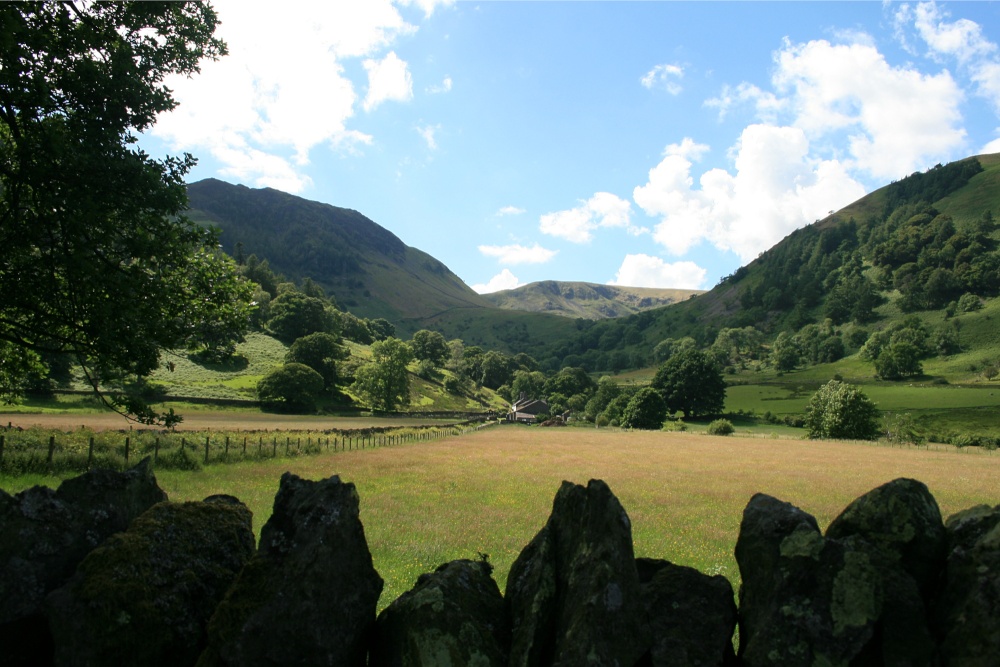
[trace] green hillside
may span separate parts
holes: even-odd
[[[648,366],[655,363],[653,349],[663,339],[691,336],[701,345],[711,345],[720,329],[753,326],[769,340],[782,331],[791,332],[832,317],[834,324],[879,330],[913,313],[941,311],[967,291],[985,298],[995,296],[1000,288],[1000,254],[997,250],[998,233],[991,213],[1000,211],[1000,155],[988,155],[944,165],[888,185],[820,221],[796,231],[706,293],[674,305],[618,319],[595,322],[567,339],[555,341],[539,357],[579,362],[594,372]]]
[[[254,254],[269,261],[271,268],[298,282],[309,277],[334,296],[341,308],[365,318],[384,318],[398,325],[454,308],[487,308],[491,305],[468,287],[443,264],[422,251],[407,246],[394,235],[356,211],[310,201],[271,189],[253,189],[208,178],[188,186],[191,219],[220,228],[223,250],[236,257]]]
[[[504,309],[555,314],[567,317],[594,320],[621,317],[652,309],[664,307],[687,299],[703,292],[699,290],[629,287],[581,282],[541,281],[510,290],[505,290],[482,296],[494,305]]]

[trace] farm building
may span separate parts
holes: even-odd
[[[537,415],[542,414],[548,414],[550,410],[549,404],[543,400],[526,398],[523,392],[519,399],[512,404],[507,414],[507,421],[531,423],[536,420]]]

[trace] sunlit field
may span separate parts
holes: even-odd
[[[971,449],[893,448],[869,444],[762,438],[715,437],[693,433],[631,432],[579,428],[547,429],[500,425],[480,432],[433,442],[265,462],[210,466],[199,472],[159,471],[156,476],[172,500],[200,499],[217,492],[235,495],[251,507],[257,534],[268,517],[281,473],[287,470],[314,480],[334,474],[357,485],[361,500],[361,516],[376,567],[387,583],[379,606],[383,607],[412,586],[417,576],[448,560],[489,555],[502,590],[513,559],[547,520],[554,495],[563,479],[583,484],[593,477],[606,480],[631,517],[636,555],[663,558],[707,572],[724,574],[737,586],[739,579],[733,552],[743,509],[753,493],[764,492],[794,504],[816,516],[823,529],[856,496],[897,477],[912,477],[927,483],[945,516],[975,504],[1000,504],[1000,454]],[[57,484],[58,479],[0,479],[0,486],[13,492],[31,483]]]

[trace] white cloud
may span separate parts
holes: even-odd
[[[438,94],[450,92],[454,83],[450,77],[445,77],[440,84],[430,86],[426,88],[426,92],[433,94]]]
[[[980,95],[990,100],[996,109],[1000,111],[1000,47],[986,38],[980,25],[968,19],[959,19],[949,23],[950,13],[939,8],[934,2],[923,2],[913,7],[903,4],[896,14],[897,27],[912,23],[928,47],[930,56],[940,60],[945,56],[953,57],[976,84]]]
[[[549,262],[558,252],[541,247],[538,243],[531,247],[525,247],[520,245],[494,246],[482,245],[478,246],[479,251],[486,256],[496,258],[501,264],[539,264]]]
[[[703,289],[707,271],[691,261],[667,263],[660,258],[642,254],[627,254],[616,275],[615,280],[609,281],[610,285],[680,289]]]
[[[794,115],[793,125],[804,130],[811,139],[842,133],[847,134],[853,166],[883,180],[901,177],[947,157],[964,143],[967,133],[960,127],[962,92],[948,72],[928,76],[912,68],[892,67],[873,46],[863,43],[833,45],[823,39],[796,45],[786,43],[776,57],[777,69],[772,80],[779,93],[788,95],[790,108]]]
[[[719,109],[719,117],[722,121],[732,108],[739,105],[750,104],[755,108],[758,117],[765,122],[775,122],[778,113],[786,107],[786,102],[770,92],[765,91],[752,84],[742,83],[734,87],[728,85],[724,86],[720,96],[706,101],[705,106]]]
[[[677,95],[683,90],[678,80],[682,78],[684,74],[683,70],[680,66],[672,64],[659,64],[655,66],[640,79],[641,84],[648,89],[652,89],[658,87],[662,87],[669,93],[673,95]]]
[[[593,238],[593,232],[598,228],[620,227],[625,229],[629,234],[638,235],[650,231],[644,228],[631,225],[631,203],[607,192],[599,192],[576,208],[542,215],[540,219],[540,232],[576,243],[589,243]]]
[[[202,63],[202,72],[194,77],[172,76],[167,82],[180,106],[160,116],[151,133],[165,140],[172,149],[208,154],[223,163],[223,169],[255,185],[271,185],[280,180],[295,193],[308,185],[308,179],[299,173],[299,168],[308,163],[310,150],[324,143],[338,150],[355,151],[360,146],[371,142],[372,137],[347,127],[358,98],[352,82],[344,75],[344,60],[369,56],[391,44],[399,36],[413,33],[417,28],[405,22],[390,0],[367,0],[362,3],[322,3],[310,7],[307,20],[299,12],[276,12],[272,3],[243,0],[220,0],[213,3],[221,22],[217,35],[227,42],[230,54],[215,62]]]
[[[363,106],[366,111],[372,111],[382,103],[386,101],[396,101],[405,102],[411,100],[413,96],[412,85],[412,78],[406,62],[399,58],[395,52],[391,51],[382,60],[366,59],[363,63],[369,79],[368,90]]]
[[[499,216],[520,215],[526,213],[525,209],[510,205],[500,208],[495,215]]]
[[[521,285],[517,277],[512,274],[510,270],[506,268],[492,278],[486,284],[475,284],[470,287],[479,294],[485,294],[504,290],[513,289]]]
[[[398,0],[399,4],[406,6],[415,5],[424,11],[426,17],[428,17],[432,15],[435,9],[439,6],[449,6],[454,4],[455,0]]]
[[[689,140],[667,147],[663,160],[649,172],[649,182],[636,188],[633,194],[636,204],[648,215],[661,218],[653,233],[654,240],[673,254],[681,255],[700,242],[707,241],[717,248],[734,252],[744,261],[749,261],[794,230],[852,202],[866,194],[863,186],[848,175],[845,165],[834,160],[818,160],[809,156],[809,143],[802,128],[753,125],[744,130],[736,150],[735,176],[721,169],[713,169],[701,175],[697,189],[691,174],[692,158],[700,155],[707,148]]]
[[[438,146],[436,139],[436,132],[442,127],[439,125],[426,125],[422,126],[417,126],[416,129],[418,133],[424,140],[430,150],[436,150]]]
[[[1000,153],[1000,137],[991,141],[984,146],[979,152],[979,154],[985,154]]]

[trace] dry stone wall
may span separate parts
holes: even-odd
[[[935,499],[921,482],[899,478],[851,502],[823,535],[813,516],[779,499],[758,493],[746,505],[735,552],[743,581],[736,597],[729,580],[663,561],[633,557],[630,519],[609,487],[598,479],[584,486],[564,482],[556,494],[550,517],[512,565],[503,596],[484,560],[461,560],[441,565],[375,616],[383,582],[374,568],[361,523],[356,488],[336,477],[309,482],[287,472],[281,479],[272,514],[255,546],[249,510],[237,499],[218,495],[197,503],[170,503],[145,462],[125,473],[94,472],[66,482],[56,490],[34,488],[13,496],[0,491],[0,665],[262,665],[548,667],[868,666],[993,667],[1000,664],[1000,507],[976,506],[943,521]]]

